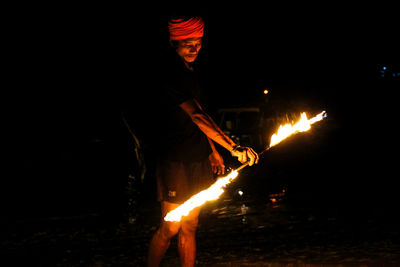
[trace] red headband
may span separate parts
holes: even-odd
[[[199,37],[203,37],[204,31],[204,23],[201,17],[194,17],[186,20],[184,19],[175,19],[168,22],[169,26],[170,40],[181,40],[191,38]]]

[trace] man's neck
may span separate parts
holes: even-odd
[[[192,64],[188,62],[184,61],[185,66],[191,71],[195,70],[193,68],[193,64]]]

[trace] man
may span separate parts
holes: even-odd
[[[202,46],[202,39],[204,31],[204,24],[202,19],[198,17],[171,19],[169,25],[170,40],[173,51],[173,55],[170,59],[166,68],[162,69],[167,75],[164,80],[161,95],[162,114],[165,125],[162,144],[160,149],[162,157],[158,163],[157,170],[158,199],[161,203],[162,218],[170,211],[176,208],[192,195],[210,186],[214,181],[212,172],[219,174],[224,174],[225,168],[223,159],[214,146],[213,141],[218,143],[227,150],[242,163],[250,161],[250,166],[258,162],[258,155],[251,148],[238,146],[227,136],[221,130],[204,110],[200,104],[201,92],[197,78],[194,64]],[[162,220],[160,227],[151,240],[148,257],[148,266],[158,266],[170,244],[171,238],[178,234],[178,249],[182,266],[194,266],[196,253],[195,234],[200,208],[196,208],[180,222],[166,222]]]

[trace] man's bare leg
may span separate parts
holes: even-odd
[[[162,219],[161,226],[154,235],[151,241],[149,249],[147,264],[148,267],[158,267],[162,259],[170,244],[171,238],[176,235],[179,231],[181,224],[178,222],[167,222],[163,220],[164,216],[170,211],[174,209],[180,205],[178,204],[164,201],[161,203]]]
[[[200,208],[197,208],[191,212],[188,216],[183,218],[181,223],[181,227],[178,238],[178,249],[180,257],[181,266],[186,267],[190,267],[194,266],[195,262],[196,254],[196,243],[195,236],[196,230],[198,223],[198,219]]]

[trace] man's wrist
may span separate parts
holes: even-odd
[[[240,145],[235,144],[230,152],[231,154],[231,155],[237,150],[238,150],[239,147],[240,149]]]

